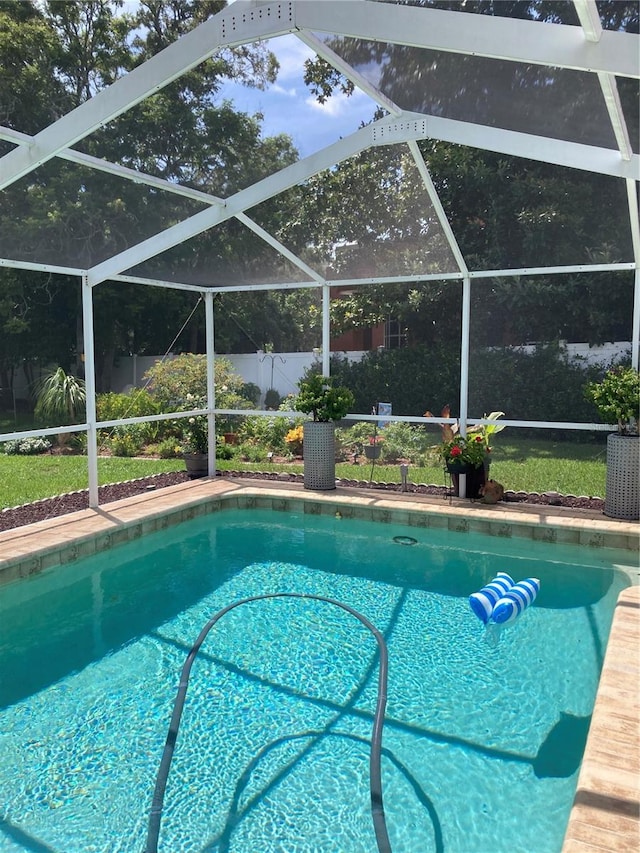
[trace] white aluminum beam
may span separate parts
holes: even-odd
[[[310,267],[280,242],[245,214],[241,213],[236,216],[237,220],[241,222],[255,233],[279,253],[285,257],[311,279],[319,283],[323,283],[324,279],[319,273]]]
[[[629,160],[623,160],[618,150],[602,148],[465,122],[417,113],[405,112],[399,119],[385,118],[369,126],[373,135],[373,144],[384,145],[426,138],[431,138],[537,161],[640,181],[640,156],[632,154]]]
[[[90,509],[99,506],[97,430],[95,368],[93,294],[83,274],[81,287],[82,298],[83,334],[85,377],[87,436],[87,454],[89,503]]]
[[[626,122],[619,96],[616,78],[612,75],[599,72],[598,78],[614,133],[619,150],[622,158],[628,162],[631,158],[633,153]]]
[[[322,285],[324,281],[292,282],[281,282],[265,284],[242,284],[217,286],[213,285],[192,284],[184,282],[172,282],[129,275],[118,275],[109,280],[171,289],[185,290],[190,292],[205,293],[209,291],[214,293],[247,291],[252,292],[260,290],[289,290],[315,288]]]
[[[134,183],[145,185],[210,205],[216,204],[224,205],[223,199],[208,193],[154,176],[72,149],[62,149],[56,156],[61,159],[116,176]],[[4,139],[24,145],[32,145],[35,137],[3,127],[0,130],[0,139]]]
[[[326,46],[324,42],[306,31],[300,31],[296,33],[299,39],[334,67],[361,90],[393,115],[397,116],[401,114],[402,109],[378,89],[370,84],[368,80],[360,74],[350,65]]]
[[[574,0],[574,6],[586,38],[590,42],[598,42],[602,36],[603,30],[595,0]]]
[[[366,127],[297,162],[237,193],[229,198],[224,209],[218,208],[203,211],[95,266],[89,272],[89,284],[93,286],[113,277],[172,247],[189,239],[265,200],[352,156],[369,147],[371,140],[370,127]]]
[[[291,3],[276,3],[260,8],[242,0],[238,0],[231,10],[227,9],[199,25],[163,50],[37,134],[29,147],[22,146],[0,159],[0,189],[8,186],[64,149],[73,145],[209,58],[222,47],[249,42],[265,37],[291,32],[293,28]]]
[[[635,269],[637,265],[633,262],[613,263],[566,265],[562,266],[491,270],[481,271],[474,271],[469,273],[470,278],[475,279],[481,278],[528,277],[542,275],[568,274],[610,271],[626,271]]]
[[[451,250],[457,263],[461,273],[468,274],[468,269],[466,263],[443,207],[440,198],[434,185],[431,176],[416,141],[410,141],[408,144],[414,160],[424,184],[448,243]]]
[[[295,2],[295,24],[301,29],[443,51],[592,72],[600,71],[628,77],[640,77],[637,34],[605,31],[597,43],[586,41],[581,27],[411,6],[356,0],[325,0],[321,2]]]
[[[86,270],[79,268],[62,266],[10,259],[0,258],[0,267],[30,270],[51,273],[55,273],[65,275],[73,275],[81,277]]]

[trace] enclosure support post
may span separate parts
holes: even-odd
[[[639,370],[640,338],[640,215],[636,182],[628,179],[626,182],[634,257],[635,262],[633,311],[632,330],[632,346],[631,351],[632,367]]]
[[[330,287],[326,282],[322,288],[322,372],[324,376],[330,376]]]
[[[83,330],[86,402],[87,440],[88,472],[89,502],[90,508],[95,508],[99,506],[98,489],[98,462],[96,416],[95,361],[94,346],[94,334],[92,288],[89,286],[87,274],[83,273],[81,284],[83,320]]]
[[[215,406],[215,352],[214,329],[214,300],[212,291],[206,291],[204,295],[205,309],[205,318],[207,369],[208,448],[208,476],[215,476],[216,470],[216,441],[215,418],[214,410]]]
[[[640,336],[640,268],[636,268],[635,275],[633,310],[632,343],[632,365],[637,371],[639,368]]]
[[[469,356],[470,317],[471,295],[471,280],[469,276],[463,277],[462,305],[460,384],[460,405],[459,428],[462,436],[466,436],[467,432],[468,404],[468,378]],[[459,497],[466,497],[466,475],[462,474],[459,477]]]

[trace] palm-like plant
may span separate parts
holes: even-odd
[[[43,378],[37,389],[37,400],[34,413],[37,420],[43,422],[57,421],[56,425],[70,424],[84,419],[86,400],[85,381],[65,372],[62,367],[58,367]]]

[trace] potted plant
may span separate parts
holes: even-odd
[[[335,489],[335,421],[342,420],[354,403],[354,396],[348,388],[334,385],[333,377],[324,377],[317,373],[309,373],[299,382],[299,393],[294,403],[295,410],[312,415],[312,421],[305,422],[303,445],[304,487],[308,489]]]
[[[617,423],[617,432],[609,434],[607,441],[607,462],[604,513],[610,517],[637,520],[640,516],[640,437],[637,424],[640,419],[640,374],[636,368],[617,366],[607,371],[602,380],[589,383],[585,389],[585,397],[594,404],[602,420],[610,424]]]
[[[181,448],[187,471],[190,479],[197,479],[208,475],[208,427],[206,415],[196,415],[188,418],[185,425],[183,420]],[[188,393],[186,399],[190,408],[200,408],[201,401]]]
[[[441,424],[443,440],[438,450],[447,471],[451,474],[456,494],[459,494],[459,474],[467,474],[467,497],[478,498],[486,482],[492,448],[490,443],[492,436],[504,429],[504,425],[496,423],[498,419],[503,416],[504,412],[496,411],[483,416],[483,420],[492,422],[487,424],[480,424],[470,427],[466,437],[459,434],[459,424]],[[450,406],[445,406],[441,413],[441,417],[450,417]],[[425,412],[425,417],[434,417],[430,412]]]
[[[371,436],[370,435],[368,443],[364,445],[364,453],[366,457],[371,460],[377,459],[380,457],[382,448],[383,436],[375,434]]]

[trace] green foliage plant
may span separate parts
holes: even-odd
[[[296,410],[312,415],[313,420],[319,422],[341,421],[353,406],[355,401],[352,393],[348,388],[341,386],[334,386],[334,377],[324,377],[317,373],[308,373],[299,383],[299,393],[294,404]]]
[[[141,454],[143,446],[143,442],[137,431],[128,427],[119,427],[114,432],[109,442],[109,446],[113,455],[123,457],[133,457]]]
[[[186,410],[196,408],[204,408],[207,395],[207,365],[206,356],[198,354],[185,353],[165,361],[159,361],[146,372],[144,377],[147,382],[150,393],[160,404],[163,412]],[[232,362],[222,357],[216,357],[214,369],[215,399],[217,409],[250,409],[254,407],[253,401],[242,395],[244,390],[252,393],[251,389],[238,374],[234,372]],[[232,420],[223,416],[217,416],[216,426],[218,433],[231,432]],[[202,402],[202,406],[190,405],[196,399]]]
[[[505,425],[497,423],[498,419],[506,414],[501,411],[495,411],[488,414],[483,415],[483,420],[492,421],[488,424],[479,424],[468,428],[467,435],[474,438],[478,436],[482,438],[486,451],[491,452],[492,448],[491,443],[492,437],[505,428]]]
[[[622,435],[637,434],[640,417],[640,375],[637,369],[630,367],[617,366],[610,369],[600,381],[589,383],[585,389],[585,397],[595,405],[602,420],[606,423],[617,423],[618,433]]]
[[[203,454],[208,452],[208,421],[206,415],[194,415],[179,422],[182,431],[181,440],[182,452],[186,454]],[[205,407],[205,401],[187,393],[185,401],[185,409],[200,409]]]
[[[157,444],[156,451],[157,455],[162,459],[172,459],[181,455],[181,447],[175,438],[168,437]]]
[[[484,442],[484,438],[479,434],[467,438],[457,433],[453,438],[442,443],[439,450],[441,457],[445,464],[457,463],[464,463],[474,468],[478,468],[483,465],[487,457],[487,450]]]
[[[35,416],[38,421],[43,422],[55,421],[57,425],[69,424],[85,419],[86,393],[84,380],[75,377],[66,373],[61,366],[47,374],[37,386],[37,398],[35,410]]]
[[[45,453],[51,449],[51,442],[45,437],[30,437],[8,441],[1,445],[3,452],[9,455],[33,455]]]

